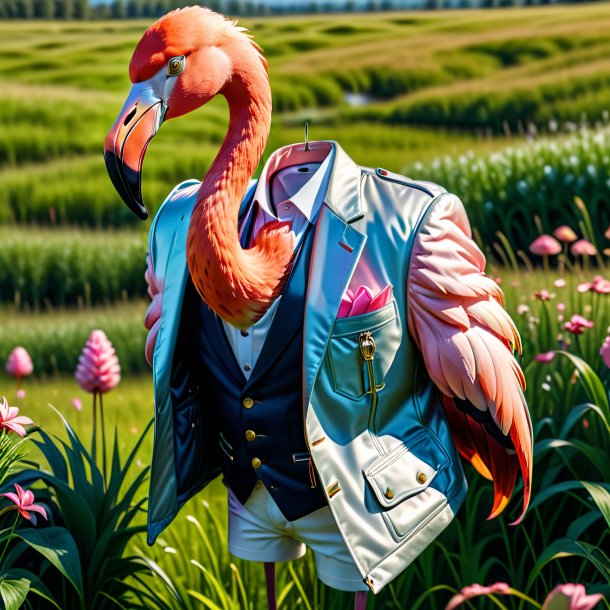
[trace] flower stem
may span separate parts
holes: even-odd
[[[1,566],[8,546],[11,539],[17,523],[19,519],[19,513],[17,513],[16,518],[14,522],[8,537],[1,555],[0,556],[0,566]]]
[[[96,461],[96,457],[97,449],[96,445],[97,431],[97,391],[94,391],[93,396],[93,420],[92,433],[91,452],[94,462]]]
[[[102,395],[101,391],[99,395],[100,413],[101,428],[102,440],[101,438],[102,446],[103,471],[104,483],[107,486],[107,465],[106,444],[106,440],[104,420],[103,405]]]
[[[576,354],[578,357],[584,360],[581,350],[579,338],[579,334],[574,334],[574,342]]]

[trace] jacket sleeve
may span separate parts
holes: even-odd
[[[408,300],[409,306],[408,321],[409,329],[423,356],[429,375],[442,394],[442,400],[455,443],[462,456],[469,460],[481,475],[494,481],[494,501],[490,518],[500,514],[511,497],[519,469],[524,483],[523,511],[517,522],[522,519],[529,503],[532,472],[532,426],[524,397],[525,379],[512,352],[521,350],[520,338],[514,323],[504,309],[504,296],[497,283],[485,275],[485,257],[472,239],[471,230],[463,204],[457,196],[447,193],[438,197],[416,236],[409,271]]]

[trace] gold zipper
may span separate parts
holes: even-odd
[[[376,350],[376,343],[370,331],[365,331],[359,335],[358,340],[360,347],[361,354],[364,360],[364,368],[363,372],[365,388],[368,386],[367,393],[371,394],[371,407],[368,428],[372,441],[381,455],[385,452],[376,435],[375,422],[378,399],[378,390],[382,388],[383,384],[378,386],[376,381],[374,363],[374,358]]]

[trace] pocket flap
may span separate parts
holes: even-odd
[[[405,444],[398,446],[385,455],[377,459],[365,470],[364,474],[381,505],[387,508],[394,506],[407,498],[417,494],[426,489],[442,467],[441,465],[433,467],[414,455]]]

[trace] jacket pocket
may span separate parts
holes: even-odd
[[[402,337],[400,321],[397,310],[396,302],[392,301],[379,310],[355,316],[337,319],[334,324],[327,352],[327,360],[332,388],[336,393],[357,401],[373,389],[380,390],[383,386],[385,377],[393,361]],[[362,346],[362,336],[368,333],[374,343],[374,354],[369,365],[365,361]],[[371,384],[377,386],[372,389]]]
[[[174,446],[178,497],[187,494],[193,488],[198,486],[203,475],[203,455],[202,424],[201,411],[198,392],[189,395],[185,400],[174,408]]]
[[[386,454],[377,459],[364,470],[364,475],[389,531],[395,540],[400,541],[419,530],[448,503],[444,494],[429,485],[449,463],[446,454],[431,434],[423,434],[407,444],[402,443]],[[425,460],[417,456],[426,456]]]

